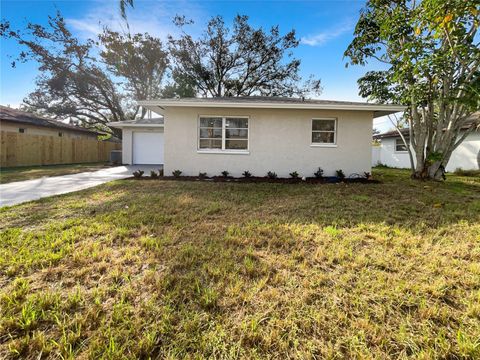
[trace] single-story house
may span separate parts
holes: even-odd
[[[11,132],[28,134],[33,135],[42,135],[60,137],[95,139],[101,134],[91,130],[63,123],[62,122],[46,118],[27,112],[0,105],[0,127],[2,132]]]
[[[27,112],[3,106],[0,106],[0,167],[7,167],[49,165],[96,162],[109,160],[111,151],[120,149],[120,142],[112,139],[99,141],[98,136],[103,134],[91,130],[43,117]]]
[[[394,130],[373,136],[375,140],[379,141],[379,145],[374,144],[372,151],[372,165],[375,166],[379,164],[386,165],[390,167],[401,168],[410,168],[410,161],[407,149],[397,130]],[[453,152],[445,170],[451,173],[457,169],[470,170],[476,170],[480,169],[480,127],[477,130],[470,133],[465,139]],[[403,135],[408,143],[409,129],[401,129]],[[473,118],[478,118],[480,113],[475,113]]]
[[[160,115],[160,118],[117,122],[109,125],[123,130],[123,162],[127,164],[164,164],[164,173],[169,175],[175,170],[180,170],[185,175],[196,175],[205,171],[209,176],[218,175],[225,170],[233,176],[239,176],[247,170],[256,176],[265,176],[268,171],[276,172],[279,177],[288,177],[291,172],[296,171],[302,176],[312,176],[318,167],[324,169],[326,175],[332,175],[341,168],[347,176],[355,173],[360,174],[371,171],[371,138],[373,118],[405,110],[403,106],[338,101],[312,100],[278,97],[223,97],[219,98],[186,98],[139,101],[139,105]]]

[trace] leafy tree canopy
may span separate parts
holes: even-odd
[[[170,50],[172,57],[174,78],[181,76],[187,82],[195,85],[196,92],[202,96],[248,96],[253,95],[276,96],[303,96],[311,93],[316,94],[321,92],[320,80],[311,77],[303,84],[299,75],[300,60],[293,58],[292,50],[298,46],[299,42],[293,30],[282,36],[277,25],[272,27],[269,31],[265,31],[261,28],[253,28],[248,22],[248,17],[239,15],[234,18],[232,29],[228,27],[222,17],[218,16],[212,18],[208,23],[205,31],[199,39],[195,39],[184,30],[191,21],[186,21],[184,17],[176,17],[175,22],[182,30],[182,35],[177,39],[170,37]]]
[[[25,50],[16,56],[11,66],[15,67],[17,62],[37,61],[40,73],[36,81],[36,90],[25,98],[24,102],[30,110],[60,118],[69,118],[87,127],[93,127],[108,132],[119,132],[107,127],[105,123],[145,116],[145,112],[138,113],[139,109],[134,100],[160,97],[163,81],[168,65],[168,55],[160,40],[147,34],[121,34],[105,28],[97,39],[82,42],[72,35],[60,13],[49,18],[47,27],[29,22],[23,31],[12,29],[7,21],[1,23],[0,32],[1,37],[15,39]]]
[[[208,23],[205,31],[198,40],[183,32],[179,38],[169,37],[168,48],[157,38],[148,34],[121,33],[105,28],[97,38],[81,42],[70,32],[61,14],[57,12],[56,16],[49,17],[48,27],[29,22],[24,30],[13,30],[7,20],[1,23],[0,36],[16,40],[24,49],[11,64],[15,67],[17,62],[36,61],[39,65],[40,74],[36,82],[36,90],[25,98],[24,102],[30,110],[60,118],[70,118],[88,127],[92,127],[119,135],[117,130],[108,128],[107,123],[146,116],[146,112],[137,107],[135,101],[165,97],[274,95],[281,96],[305,96],[321,92],[320,80],[311,77],[304,82],[299,75],[300,61],[292,57],[292,50],[299,45],[294,30],[282,36],[276,26],[267,31],[250,27],[247,16],[236,16],[231,29],[226,25],[221,17],[213,17]],[[183,29],[189,22],[182,17],[176,17],[175,23]]]
[[[480,74],[479,70],[480,60],[479,38],[477,32],[479,24],[479,0],[426,0],[420,1],[398,0],[369,0],[362,11],[355,30],[354,39],[345,52],[351,63],[363,65],[374,59],[387,65],[386,70],[367,72],[365,76],[359,79],[360,94],[374,101],[404,104],[408,106],[406,117],[410,124],[411,133],[410,139],[416,155],[416,165],[413,169],[413,176],[423,178],[440,178],[452,152],[477,125],[471,114],[480,108]]]

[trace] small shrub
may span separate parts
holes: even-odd
[[[371,173],[367,172],[364,172],[364,178],[368,180],[369,179],[371,179]]]
[[[135,178],[137,178],[138,179],[142,177],[144,173],[145,172],[141,170],[137,170],[133,172],[134,179]]]
[[[150,175],[151,178],[158,178],[159,175],[153,170],[151,170]]]
[[[480,170],[467,170],[460,168],[456,168],[454,172],[455,175],[460,176],[475,177],[480,176]]]
[[[244,171],[242,175],[244,176],[242,177],[249,178],[253,175],[248,171]]]
[[[297,171],[295,171],[289,174],[291,178],[295,179],[299,178],[299,175]]]
[[[323,178],[323,174],[324,172],[322,168],[320,167],[318,167],[318,169],[315,173],[314,171],[314,175],[317,179],[321,179]]]
[[[163,169],[159,169],[158,172],[159,177],[163,177],[164,175],[164,170]]]
[[[172,173],[174,177],[180,177],[180,176],[182,173],[182,171],[181,171],[177,169],[178,170],[174,170]]]
[[[275,179],[277,178],[277,174],[275,172],[269,171],[268,170],[267,177],[270,179]]]
[[[203,179],[207,178],[207,173],[205,172],[199,172],[198,178],[199,177],[201,179]]]
[[[229,176],[229,172],[225,170],[221,172],[222,176],[225,178],[227,178]]]
[[[340,170],[336,170],[336,176],[340,179],[342,180],[346,178],[344,177],[346,177],[344,172],[342,171],[344,170],[338,169]]]

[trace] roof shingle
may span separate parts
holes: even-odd
[[[34,114],[0,105],[0,120],[3,120],[18,123],[31,125],[45,127],[60,129],[65,131],[69,130],[70,131],[88,133],[98,135],[98,132],[77,126],[66,124],[59,121],[54,120],[41,117]]]

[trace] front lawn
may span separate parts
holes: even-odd
[[[392,358],[455,359],[480,357],[480,178],[451,176],[446,183],[412,181],[405,170],[376,169],[374,175],[382,184],[259,184],[121,180],[77,193],[59,196],[0,210],[0,358],[158,358],[219,358],[223,359],[288,358]]]
[[[33,179],[44,177],[58,176],[65,175],[74,174],[82,172],[93,171],[100,170],[112,166],[103,162],[101,163],[69,164],[57,165],[32,166],[26,167],[4,168],[0,168],[0,184]]]

